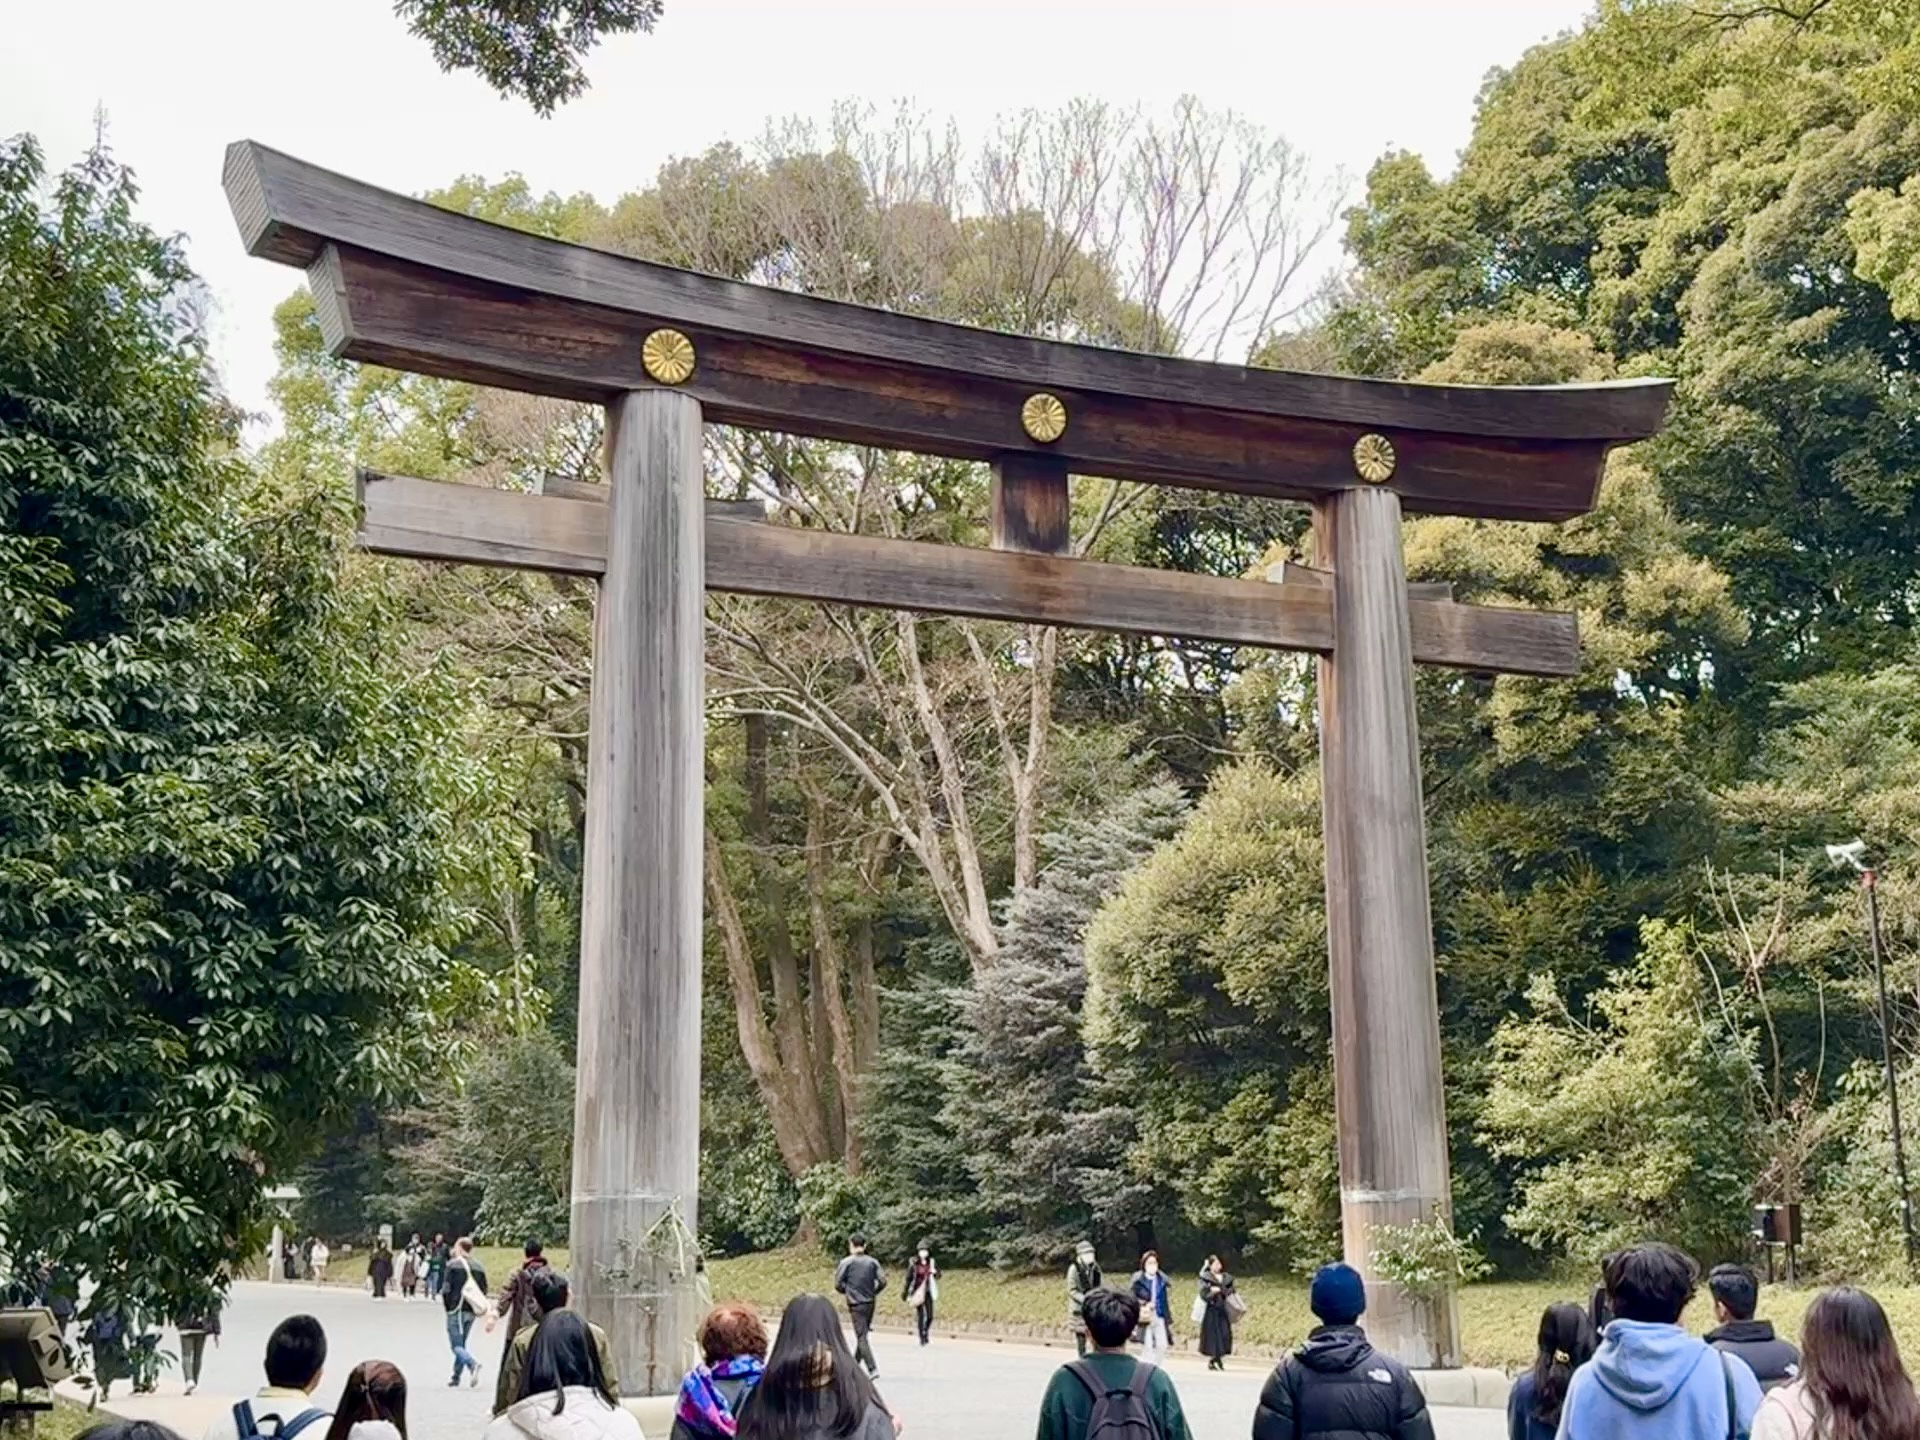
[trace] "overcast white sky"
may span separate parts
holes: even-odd
[[[219,182],[224,145],[248,137],[392,189],[419,192],[465,173],[523,173],[538,190],[591,191],[605,200],[646,183],[662,161],[728,138],[751,143],[771,116],[824,115],[836,100],[912,101],[976,134],[999,114],[1085,96],[1159,106],[1186,92],[1285,134],[1322,165],[1346,167],[1356,180],[1387,145],[1412,147],[1445,171],[1469,133],[1474,94],[1488,68],[1513,62],[1528,45],[1579,23],[1591,0],[861,0],[671,0],[657,33],[608,42],[589,62],[593,90],[546,121],[467,76],[445,77],[392,14],[390,0],[0,0],[0,134],[34,131],[58,168],[89,142],[96,105],[105,109],[115,150],[138,171],[150,223],[188,236],[191,259],[216,296],[215,354],[236,401],[259,411],[272,367],[270,313],[299,277],[241,252]]]

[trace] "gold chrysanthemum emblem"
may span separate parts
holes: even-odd
[[[1045,392],[1037,392],[1026,399],[1021,410],[1021,423],[1026,433],[1034,440],[1041,443],[1051,443],[1059,439],[1067,430],[1068,416],[1064,403],[1055,395]]]
[[[1384,435],[1369,433],[1362,436],[1355,444],[1352,451],[1355,470],[1361,478],[1371,483],[1381,483],[1390,478],[1395,471],[1396,457],[1393,445]]]
[[[651,332],[644,340],[641,353],[643,366],[648,376],[664,385],[680,385],[692,375],[696,364],[696,353],[691,340],[679,330],[662,328]]]

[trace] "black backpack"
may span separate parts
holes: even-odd
[[[1129,1386],[1111,1390],[1085,1361],[1077,1361],[1067,1367],[1087,1390],[1093,1401],[1085,1435],[1087,1440],[1165,1440],[1146,1400],[1154,1368],[1137,1362]]]

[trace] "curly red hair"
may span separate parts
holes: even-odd
[[[769,1338],[758,1312],[749,1304],[731,1303],[717,1306],[706,1315],[699,1328],[698,1337],[705,1360],[710,1365],[738,1356],[749,1355],[765,1360],[769,1350]]]

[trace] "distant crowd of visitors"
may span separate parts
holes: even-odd
[[[1882,1307],[1866,1292],[1845,1287],[1823,1291],[1808,1308],[1798,1348],[1758,1317],[1758,1279],[1744,1266],[1720,1265],[1706,1278],[1717,1324],[1701,1339],[1680,1325],[1701,1278],[1692,1260],[1671,1246],[1650,1242],[1608,1255],[1588,1305],[1553,1304],[1541,1315],[1535,1364],[1513,1384],[1506,1415],[1509,1440],[1920,1440],[1920,1404]],[[887,1274],[856,1235],[834,1278],[851,1320],[852,1346],[825,1296],[801,1294],[786,1305],[773,1338],[751,1305],[714,1307],[698,1328],[699,1357],[675,1396],[671,1440],[894,1440],[906,1427],[880,1394],[869,1331]],[[640,1424],[622,1405],[608,1336],[569,1309],[570,1284],[535,1242],[493,1299],[469,1238],[460,1237],[437,1262],[428,1246],[415,1273],[446,1309],[452,1386],[478,1386],[482,1367],[467,1347],[472,1325],[507,1326],[485,1440],[641,1440]],[[1162,1361],[1174,1342],[1171,1288],[1150,1251],[1125,1285],[1107,1284],[1090,1243],[1080,1245],[1066,1275],[1069,1315],[1079,1354],[1054,1374],[1040,1403],[1036,1440],[1192,1440],[1178,1389]],[[1251,1440],[1434,1440],[1434,1424],[1420,1385],[1400,1361],[1375,1350],[1360,1322],[1368,1301],[1361,1275],[1339,1262],[1314,1273],[1307,1296],[1318,1326],[1266,1378],[1251,1419]],[[396,1366],[376,1359],[355,1366],[331,1411],[318,1402],[328,1343],[318,1319],[298,1314],[277,1325],[266,1347],[264,1387],[213,1422],[206,1440],[407,1440],[407,1381]],[[1231,1354],[1233,1322],[1246,1308],[1218,1256],[1207,1257],[1189,1311],[1211,1369]],[[924,1243],[906,1265],[901,1298],[914,1309],[920,1344],[930,1343],[940,1269]],[[183,1320],[183,1364],[196,1380],[205,1337],[219,1335],[218,1315]],[[115,1422],[89,1432],[91,1440],[179,1440],[148,1422]]]

